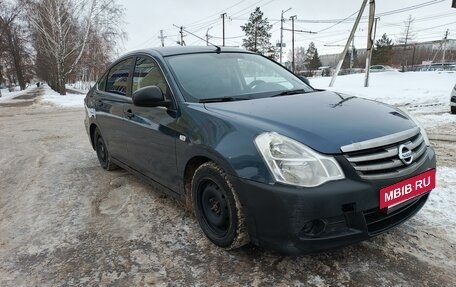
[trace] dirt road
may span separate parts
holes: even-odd
[[[150,186],[124,171],[107,172],[100,168],[95,154],[89,144],[83,124],[84,109],[62,109],[41,104],[34,96],[39,95],[39,90],[33,90],[28,98],[0,104],[0,286],[269,286],[456,286],[456,248],[451,223],[433,218],[433,209],[425,209],[411,220],[385,234],[366,242],[338,250],[310,256],[292,257],[281,256],[252,246],[233,252],[226,252],[215,247],[205,239],[194,218],[184,211],[179,204],[157,192]],[[437,150],[440,165],[456,167],[456,161],[445,146],[446,142],[439,141]],[[454,189],[456,182],[443,178],[439,182]],[[428,208],[440,203],[431,195]],[[437,126],[433,134],[440,133]]]

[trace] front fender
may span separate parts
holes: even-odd
[[[177,141],[176,147],[177,163],[179,174],[184,174],[186,164],[194,157],[205,157],[215,162],[225,170],[228,174],[245,179],[266,183],[270,183],[273,181],[269,171],[262,157],[256,148],[254,142],[255,137],[263,131],[253,127],[247,127],[241,123],[232,118],[228,118],[220,114],[214,115],[200,106],[192,107],[190,112],[183,110],[181,119],[183,124],[182,129],[185,140]]]

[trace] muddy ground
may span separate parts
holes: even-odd
[[[122,170],[108,172],[100,168],[95,153],[90,147],[83,123],[84,109],[64,109],[42,104],[37,97],[41,90],[35,89],[22,98],[0,103],[0,286],[408,286],[456,286],[456,244],[446,221],[430,220],[433,211],[426,208],[411,220],[383,235],[362,243],[334,251],[309,256],[291,257],[283,256],[252,246],[247,246],[238,251],[228,252],[219,249],[206,240],[195,220],[174,200],[159,193],[151,186]],[[441,166],[455,167],[455,143],[441,137],[456,135],[454,125],[437,126],[431,132]],[[440,183],[456,186],[454,182]]]

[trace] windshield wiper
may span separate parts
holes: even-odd
[[[276,97],[280,96],[289,95],[300,94],[305,93],[307,92],[303,89],[296,89],[294,90],[289,90],[283,91],[279,93],[272,96],[270,97]]]
[[[243,97],[234,97],[226,96],[226,97],[208,98],[205,99],[201,99],[200,98],[199,103],[207,103],[222,102],[235,101],[244,100],[248,100],[251,98]]]

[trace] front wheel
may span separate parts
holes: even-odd
[[[229,250],[238,248],[250,242],[241,204],[236,193],[225,172],[213,162],[209,162],[200,166],[195,172],[192,182],[192,195],[194,211],[200,226],[209,240],[218,246]]]

